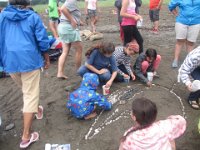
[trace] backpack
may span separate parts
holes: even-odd
[[[122,0],[116,0],[114,6],[120,10],[122,6]]]
[[[58,40],[54,38],[51,37],[49,38],[50,42],[49,42],[51,47],[50,48],[48,51],[49,56],[51,61],[55,61],[58,60],[59,57],[62,53],[62,45],[61,41]]]
[[[141,7],[142,4],[142,0],[135,0],[135,3],[137,7]]]

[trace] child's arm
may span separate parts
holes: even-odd
[[[44,64],[44,69],[48,69],[50,65],[50,61],[49,54],[46,52],[44,52],[43,55],[45,63]]]
[[[134,70],[136,75],[138,76],[136,77],[139,77],[142,81],[143,82],[147,84],[149,82],[147,78],[146,78],[142,72],[142,65],[143,59],[141,55],[140,54],[136,60],[135,65],[135,66]]]
[[[117,75],[117,71],[114,71],[111,76],[110,80],[106,83],[106,87],[111,87],[112,84],[114,80]]]
[[[94,67],[94,66],[90,64],[86,64],[86,67],[93,72],[99,75],[107,72],[109,70],[102,68],[104,69],[99,70]]]
[[[77,23],[74,19],[70,13],[70,11],[66,8],[67,7],[63,4],[61,8],[61,11],[64,15],[70,22],[73,28],[76,28],[77,27]]]
[[[158,3],[157,9],[161,9],[161,8],[163,1],[164,0],[160,0],[159,5]]]

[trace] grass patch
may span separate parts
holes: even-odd
[[[115,0],[102,0],[98,2],[100,8],[101,7],[114,7],[114,4]],[[48,4],[45,4],[41,5],[36,5],[32,7],[39,13],[44,13],[46,8],[48,8]],[[85,2],[83,1],[78,1],[78,4],[79,8],[83,9],[85,6]],[[149,0],[142,0],[143,4],[143,5],[147,5],[149,4]],[[164,4],[168,4],[170,0],[164,0]]]

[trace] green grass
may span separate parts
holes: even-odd
[[[101,7],[114,7],[114,4],[115,0],[102,0],[98,2],[100,8]],[[36,5],[32,7],[39,13],[44,13],[46,8],[48,8],[48,5],[46,4],[42,4],[44,5]],[[84,8],[85,2],[83,1],[82,1],[78,2],[79,9],[80,8]],[[145,5],[149,4],[149,0],[142,0],[143,4],[144,5]],[[164,4],[168,4],[170,0],[164,0]]]

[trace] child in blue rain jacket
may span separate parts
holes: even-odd
[[[113,105],[109,102],[107,100],[104,96],[96,92],[96,90],[99,84],[99,79],[97,75],[92,73],[85,73],[80,87],[74,91],[75,92],[70,93],[69,100],[67,103],[67,107],[70,111],[74,117],[81,119],[89,119],[93,118],[97,115],[96,110],[97,107],[101,109],[108,110],[110,110],[112,106]]]

